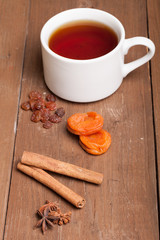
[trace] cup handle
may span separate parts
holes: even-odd
[[[144,37],[132,37],[134,38],[125,39],[124,42],[123,51],[125,56],[127,54],[129,49],[134,46],[137,45],[141,45],[146,46],[149,50],[146,55],[136,60],[126,64],[124,64],[123,69],[123,77],[127,76],[130,72],[144,64],[150,60],[153,56],[155,52],[155,46],[153,42],[149,39]]]

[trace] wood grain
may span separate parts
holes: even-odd
[[[156,144],[157,164],[156,162],[157,168],[157,174],[158,182],[157,186],[159,189],[159,194],[160,192],[160,110],[159,106],[160,98],[160,86],[159,82],[160,70],[159,66],[160,52],[160,47],[159,43],[160,37],[160,31],[159,27],[160,17],[160,1],[156,0],[154,2],[147,0],[148,6],[148,14],[149,22],[148,20],[149,34],[150,38],[154,41],[156,48],[156,52],[154,57],[151,63],[151,77],[153,93],[153,106],[154,116],[155,130]],[[160,205],[160,197],[159,199],[159,207]]]
[[[8,197],[10,186],[11,173],[13,157],[15,137],[17,125],[18,104],[21,86],[21,79],[23,68],[23,62],[25,46],[26,34],[28,19],[29,1],[21,0],[23,1],[17,0],[16,4],[11,0],[4,1],[0,1],[0,68],[0,107],[1,111],[0,124],[1,127],[0,142],[0,193],[1,191],[0,198],[0,239],[2,239],[5,222],[5,219],[8,201]]]
[[[56,124],[49,130],[43,129],[41,124],[30,122],[30,113],[19,110],[17,134],[15,148],[14,161],[4,239],[8,240],[35,239],[39,240],[44,238],[39,229],[32,230],[37,220],[34,213],[47,200],[58,201],[63,212],[72,211],[71,223],[61,227],[57,226],[46,233],[45,239],[74,240],[86,239],[109,240],[153,240],[158,239],[158,223],[157,200],[154,135],[153,128],[152,105],[149,64],[145,64],[125,78],[122,85],[117,92],[108,98],[98,102],[87,104],[77,104],[57,98],[57,105],[65,107],[66,113],[64,119],[60,124]],[[82,0],[66,1],[62,0],[46,1],[31,0],[30,11],[30,17],[28,23],[28,34],[25,55],[20,104],[27,98],[29,91],[36,89],[42,92],[49,92],[44,82],[39,37],[40,31],[45,21],[55,14],[66,9],[78,7],[92,7],[104,10],[113,14],[121,20],[126,30],[126,37],[132,37],[138,35],[147,36],[146,0],[114,0],[110,1],[100,0]],[[44,186],[21,173],[17,171],[16,166],[21,157],[24,150],[41,154],[105,174],[103,183],[99,186],[56,174],[50,173],[55,178],[86,199],[86,204],[83,209],[77,210],[63,199]],[[75,112],[86,112],[91,110],[96,111],[104,117],[104,128],[110,132],[112,137],[112,145],[106,154],[99,156],[93,156],[88,154],[79,146],[77,137],[66,131],[66,119]],[[146,54],[146,49],[142,47],[131,50],[125,61],[130,61]]]

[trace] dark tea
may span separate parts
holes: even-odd
[[[72,59],[83,60],[91,59],[99,57],[105,55],[111,51],[117,46],[118,42],[118,38],[115,32],[109,27],[104,24],[98,22],[92,21],[86,21],[82,20],[84,21],[71,22],[62,26],[52,33],[49,40],[49,47],[52,51],[61,56]]]

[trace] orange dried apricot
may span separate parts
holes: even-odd
[[[101,128],[102,130],[103,124],[103,117],[99,114],[95,112],[89,112],[87,113],[78,113],[74,114],[68,118],[67,122],[67,126],[68,130],[74,134],[79,135],[89,135],[98,132]]]
[[[87,152],[94,155],[98,155],[102,154],[107,151],[111,143],[111,136],[106,130],[102,129],[101,130],[93,134],[86,136],[82,136],[84,135],[79,136],[79,142],[82,148]]]

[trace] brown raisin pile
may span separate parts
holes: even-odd
[[[32,121],[36,123],[38,122],[42,122],[44,128],[48,129],[52,127],[53,123],[58,123],[62,121],[62,117],[65,115],[65,111],[63,107],[57,108],[56,99],[56,97],[52,94],[48,94],[45,99],[43,98],[42,94],[37,91],[31,91],[29,94],[29,98],[27,102],[22,103],[21,108],[26,111],[30,110],[32,111],[31,120]]]

